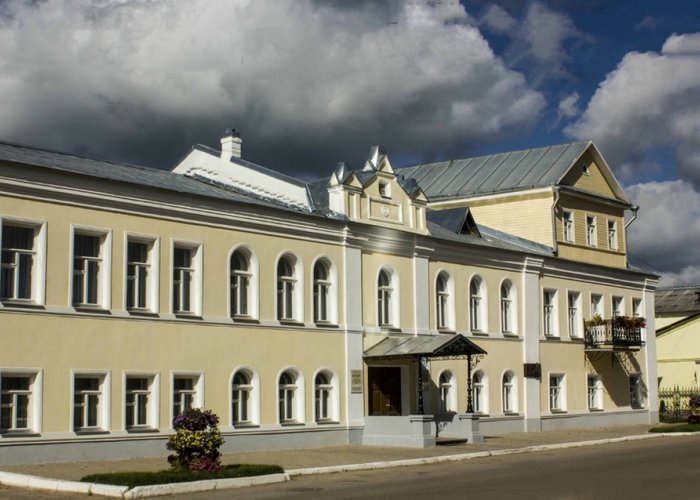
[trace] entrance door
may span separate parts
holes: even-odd
[[[402,414],[401,407],[401,367],[368,367],[368,373],[369,391],[370,395],[369,402],[369,416],[398,416]]]

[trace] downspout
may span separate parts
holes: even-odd
[[[556,223],[557,217],[556,213],[557,207],[560,197],[560,192],[558,186],[554,186],[554,193],[555,195],[552,207],[552,213],[553,247],[554,255],[558,255],[558,240],[556,228]]]
[[[640,207],[639,206],[631,205],[630,208],[633,213],[633,217],[627,222],[625,224],[625,230],[633,222],[635,221],[638,215],[637,216]]]

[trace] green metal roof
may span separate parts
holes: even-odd
[[[443,198],[454,198],[525,189],[539,188],[556,185],[591,144],[590,140],[560,145],[446,161],[398,169],[396,174],[415,179],[428,198],[433,201]]]

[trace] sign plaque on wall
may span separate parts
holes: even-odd
[[[351,393],[362,393],[363,391],[362,374],[362,370],[351,370]]]

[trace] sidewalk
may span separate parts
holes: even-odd
[[[650,425],[627,426],[534,433],[517,433],[494,436],[486,436],[485,443],[476,445],[469,444],[422,449],[367,446],[344,446],[310,449],[295,449],[249,452],[232,453],[224,454],[222,462],[226,464],[241,463],[261,463],[278,464],[286,470],[304,469],[331,466],[435,457],[546,445],[608,439],[647,434]],[[166,459],[167,453],[164,448],[162,457],[98,462],[80,462],[0,466],[0,470],[54,479],[77,480],[88,474],[108,472],[143,471],[155,471],[169,468]]]

